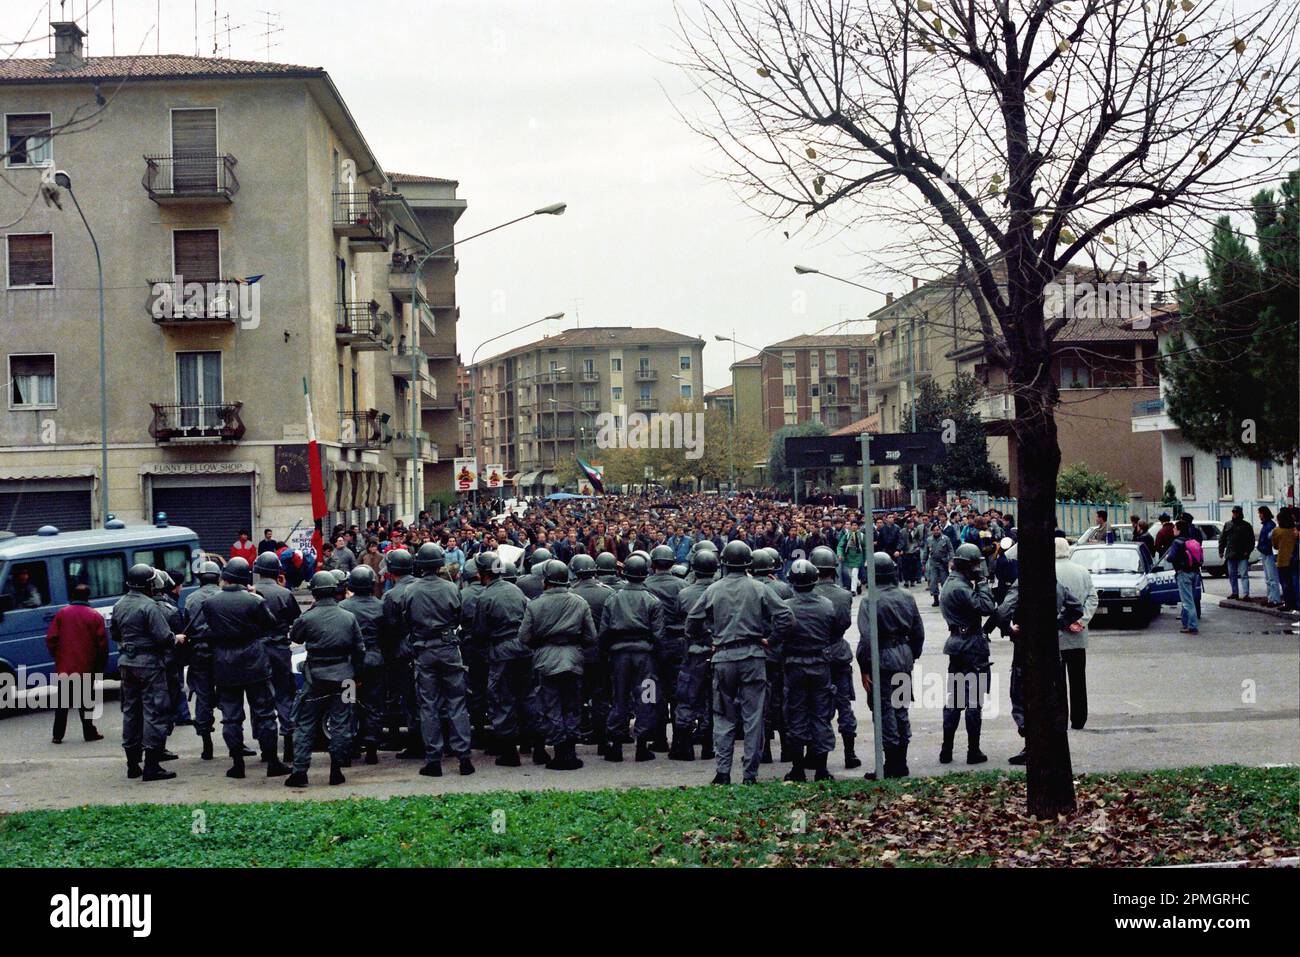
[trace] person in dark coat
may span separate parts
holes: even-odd
[[[388,644],[382,601],[374,595],[376,575],[368,565],[360,564],[353,569],[348,578],[349,597],[338,603],[338,607],[352,614],[360,627],[363,645],[363,656],[357,675],[359,687],[354,712],[358,712],[356,722],[360,744],[365,752],[365,763],[370,766],[378,763],[378,749],[382,735],[385,677],[384,649]]]
[[[813,769],[815,780],[828,780],[832,777],[826,767],[827,755],[833,749],[835,740],[832,725],[832,687],[830,657],[835,638],[837,610],[829,599],[814,592],[818,579],[818,569],[804,558],[792,563],[789,579],[794,594],[785,602],[793,616],[793,626],[782,644],[782,678],[785,684],[783,698],[792,767],[783,779],[794,782],[807,781],[805,769]]]
[[[90,589],[88,584],[77,582],[72,591],[72,601],[58,610],[47,629],[46,645],[54,660],[54,674],[59,681],[60,693],[65,685],[77,689],[83,737],[88,742],[102,740],[103,736],[93,723],[94,682],[102,673],[107,661],[108,645],[104,617],[89,605]],[[63,743],[70,708],[62,698],[54,709],[52,743]]]

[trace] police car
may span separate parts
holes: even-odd
[[[1178,605],[1179,599],[1174,570],[1166,563],[1153,560],[1144,544],[1131,542],[1108,544],[1097,542],[1073,546],[1069,560],[1089,570],[1098,594],[1099,603],[1096,614],[1104,620],[1122,615],[1129,615],[1142,627],[1146,627],[1164,605]],[[1199,597],[1200,585],[1199,580],[1194,587]]]

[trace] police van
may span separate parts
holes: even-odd
[[[54,664],[45,642],[46,633],[57,611],[69,602],[75,585],[85,582],[90,588],[90,602],[108,621],[113,605],[126,591],[126,572],[133,564],[142,563],[182,575],[186,584],[182,597],[192,589],[198,562],[202,559],[198,536],[188,528],[169,526],[161,515],[156,526],[127,527],[119,520],[109,520],[106,528],[62,533],[55,526],[43,526],[35,535],[0,538],[0,674],[16,675],[22,666],[28,674],[50,674]],[[111,642],[106,674],[117,674],[117,649]]]

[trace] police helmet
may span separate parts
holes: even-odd
[[[710,578],[718,571],[718,556],[715,550],[701,549],[693,555],[691,566],[698,578]]]
[[[752,573],[756,575],[764,575],[771,574],[774,568],[774,564],[770,552],[765,548],[761,548],[753,552],[752,558],[751,569]]]
[[[257,555],[252,568],[259,576],[273,578],[278,577],[281,573],[282,569],[280,561],[274,552],[265,551]]]
[[[337,593],[338,584],[335,575],[330,571],[318,571],[312,577],[308,586],[314,598],[329,597]]]
[[[788,576],[791,586],[797,591],[808,591],[815,586],[820,576],[818,568],[810,561],[805,559],[798,559],[793,562]]]
[[[724,547],[721,556],[721,564],[729,569],[747,569],[752,563],[752,550],[748,544],[740,540],[733,540]]]
[[[480,551],[475,558],[474,566],[477,571],[494,577],[500,574],[499,559],[498,553],[494,551]]]
[[[837,556],[828,546],[818,546],[809,554],[808,559],[813,566],[817,568],[820,574],[827,574],[837,570]]]
[[[675,562],[675,554],[671,548],[665,545],[658,545],[651,550],[650,557],[651,563],[654,568],[659,569],[670,568]]]
[[[585,579],[590,578],[596,574],[598,567],[595,559],[586,554],[575,554],[569,563],[569,567],[575,576],[580,579]]]
[[[373,593],[375,579],[374,570],[367,565],[361,564],[355,566],[348,575],[347,584],[348,589],[357,595]]]
[[[552,559],[538,569],[543,574],[545,586],[567,586],[569,582],[569,568],[563,561]]]
[[[404,548],[396,548],[388,551],[385,556],[385,563],[388,571],[392,574],[397,576],[410,574],[413,569],[413,561],[410,552]]]
[[[983,556],[978,546],[972,543],[967,542],[959,545],[954,555],[954,559],[966,562],[975,563],[982,561]]]
[[[442,568],[445,562],[445,552],[441,546],[432,542],[426,542],[420,546],[414,561],[417,568],[424,570]]]
[[[201,584],[215,584],[221,578],[221,571],[220,567],[216,562],[209,560],[205,560],[200,563],[198,571],[198,578]]]
[[[630,581],[643,581],[647,576],[649,571],[648,562],[643,554],[633,553],[623,565],[623,576]]]
[[[251,583],[252,577],[250,566],[246,559],[239,557],[230,559],[222,570],[221,577],[224,581],[246,585]]]
[[[500,564],[500,573],[501,577],[510,582],[515,582],[519,576],[518,568],[511,562],[507,561]]]
[[[874,552],[873,559],[875,574],[875,581],[879,584],[893,583],[897,581],[897,567],[891,556],[883,552]]]
[[[155,574],[153,567],[143,563],[137,563],[130,568],[127,575],[127,584],[129,589],[141,591],[152,589],[154,584]]]
[[[689,572],[689,567],[684,563],[675,563],[670,570],[671,574],[675,577],[685,579]]]
[[[542,566],[544,562],[550,561],[553,557],[551,552],[546,547],[538,547],[533,550],[529,557],[528,566],[530,573],[534,568],[538,569],[536,573],[541,574],[542,568],[537,566]]]
[[[155,569],[153,576],[152,587],[155,593],[159,595],[166,594],[172,586],[171,576],[165,571],[161,569]]]
[[[603,573],[617,573],[617,560],[615,554],[605,551],[598,554],[595,559],[597,571]]]

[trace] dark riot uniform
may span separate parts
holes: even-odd
[[[182,645],[174,645],[166,651],[165,659],[170,707],[167,732],[169,737],[175,729],[176,723],[183,711],[187,711],[184,690],[183,674],[184,666],[184,650]],[[169,593],[155,596],[155,600],[163,612],[170,630],[175,634],[184,634],[184,616],[174,598]]]
[[[292,626],[301,614],[301,610],[291,591],[281,585],[272,577],[259,577],[254,586],[254,591],[264,599],[276,623],[263,636],[271,677],[271,684],[281,735],[292,734],[294,724],[292,709],[298,689],[292,669],[289,633]]]
[[[363,657],[357,673],[358,688],[354,713],[360,744],[367,748],[378,748],[381,739],[384,701],[385,648],[388,644],[383,603],[371,593],[355,594],[339,603],[338,607],[351,613],[355,618],[360,629],[363,645]]]
[[[880,690],[882,713],[879,717],[883,747],[886,753],[886,765],[890,764],[889,755],[891,748],[903,748],[899,757],[904,758],[911,735],[908,708],[912,700],[912,674],[914,662],[922,655],[925,635],[923,623],[914,597],[895,582],[878,582],[876,592],[877,637],[880,661],[880,674],[875,678]],[[859,640],[856,657],[861,674],[872,675],[869,633],[869,604],[865,600],[860,603],[858,615]],[[868,695],[868,707],[873,705],[875,695]]]
[[[211,735],[214,729],[214,710],[217,704],[214,670],[213,649],[202,629],[196,625],[197,611],[207,599],[220,592],[220,586],[213,582],[202,585],[187,597],[183,611],[184,623],[182,631],[186,636],[186,642],[183,648],[183,656],[187,664],[186,683],[194,697],[193,716],[195,731],[199,736]]]
[[[471,745],[471,731],[466,695],[466,672],[458,645],[461,605],[458,587],[430,570],[402,592],[400,600],[401,620],[414,656],[415,680],[421,733],[427,762],[440,761],[446,751],[459,758],[469,757]],[[448,736],[444,743],[443,722],[447,725]]]
[[[664,607],[641,581],[629,581],[604,603],[599,634],[600,647],[608,662],[611,684],[611,706],[607,728],[610,742],[618,747],[634,738],[640,743],[648,743],[654,732],[657,702],[660,694],[654,675],[653,654],[664,641]],[[635,734],[629,737],[629,714],[635,715]]]
[[[402,616],[401,601],[404,592],[418,580],[412,574],[395,577],[392,587],[384,593],[382,600],[385,623],[384,669],[385,673],[384,722],[394,742],[402,741],[402,727],[407,728],[406,746],[418,753],[424,751],[419,741],[419,728],[412,657],[407,628]]]
[[[968,758],[978,755],[983,703],[991,673],[989,638],[982,628],[982,617],[994,612],[997,607],[985,578],[973,583],[964,573],[954,570],[944,584],[940,597],[941,611],[949,627],[949,634],[943,650],[949,659],[943,723],[944,744],[941,753],[950,759],[955,732],[964,709],[968,743]]]
[[[113,605],[108,631],[119,649],[123,746],[129,760],[138,762],[141,750],[158,751],[164,748],[172,712],[166,674],[166,655],[176,642],[164,612],[155,600],[144,592],[130,591]]]
[[[783,674],[783,653],[780,643],[769,639],[769,646],[766,650],[767,699],[765,711],[765,739],[769,742],[773,734],[781,734],[784,751],[786,729],[785,706],[785,682]],[[773,591],[783,601],[788,601],[795,593],[791,586],[774,575],[762,575],[754,577]]]
[[[689,736],[690,740],[701,743],[704,747],[703,757],[708,757],[712,751],[712,709],[710,705],[712,634],[703,627],[698,636],[686,639],[686,652],[677,682],[674,736]],[[683,619],[687,618],[712,581],[698,579],[689,583],[679,592],[677,600]]]
[[[835,607],[836,615],[833,635],[835,639],[830,650],[830,657],[833,688],[833,703],[838,719],[838,730],[847,740],[856,736],[857,724],[853,709],[853,703],[856,697],[852,671],[853,655],[852,650],[843,636],[852,623],[852,593],[838,584],[835,578],[821,578],[814,588],[814,592],[829,599]],[[846,753],[851,744],[850,740],[846,745]]]
[[[756,781],[764,738],[763,718],[766,695],[766,656],[763,640],[784,641],[794,620],[791,611],[773,590],[739,571],[731,571],[709,586],[687,616],[687,637],[693,644],[706,636],[712,636],[714,746],[718,775],[730,776],[737,726],[744,726],[744,780]]]
[[[488,670],[487,690],[490,719],[498,745],[526,746],[537,741],[543,733],[531,693],[533,681],[531,651],[519,643],[518,635],[529,601],[514,583],[498,577],[483,589],[476,600],[473,632],[485,644]]]
[[[544,577],[538,572],[530,570],[527,574],[520,575],[515,584],[529,601],[540,597],[544,589]]]
[[[487,694],[488,670],[487,647],[473,628],[477,602],[485,587],[479,579],[475,578],[462,584],[460,591],[462,609],[461,642],[460,646],[462,657],[467,669],[467,696],[472,732],[476,734],[491,726]],[[467,559],[467,565],[472,564],[474,559]]]
[[[194,620],[201,632],[213,647],[214,675],[223,727],[223,738],[231,755],[242,758],[244,711],[243,701],[246,695],[249,702],[254,735],[260,744],[264,756],[276,754],[275,706],[270,684],[270,668],[262,638],[278,625],[264,599],[238,584],[227,584],[200,605]]]
[[[792,629],[783,643],[782,658],[785,727],[796,754],[805,747],[810,758],[826,755],[834,749],[835,740],[832,728],[833,693],[830,656],[838,631],[837,611],[831,601],[814,590],[795,593],[784,601],[793,617]]]
[[[611,698],[607,665],[596,646],[584,648],[584,661],[582,678],[584,703],[584,727],[598,744],[602,746],[607,732]],[[599,629],[604,605],[615,590],[596,576],[579,579],[570,587],[570,592],[583,598],[590,607],[594,625]]]
[[[1025,712],[1023,683],[1024,653],[1019,635],[1012,630],[1012,625],[1017,616],[1019,596],[1019,582],[1010,584],[1005,597],[985,626],[986,634],[999,627],[1005,634],[1010,634],[1013,645],[1013,659],[1010,678],[1010,694],[1013,720],[1020,734],[1024,735]],[[1080,599],[1063,584],[1059,580],[1056,585],[1056,604],[1058,619],[1058,633],[1083,617],[1084,608]],[[1064,693],[1059,695],[1059,710],[1056,717],[1062,731],[1068,718],[1068,706]],[[1065,689],[1063,674],[1058,689]]]
[[[669,569],[654,571],[645,581],[645,588],[660,601],[664,612],[664,641],[655,651],[654,662],[658,690],[656,709],[656,742],[666,741],[666,730],[672,719],[671,715],[676,706],[676,692],[677,678],[685,653],[685,615],[679,608],[677,597],[686,584],[684,580],[673,575]]]
[[[352,733],[351,711],[356,689],[356,676],[360,672],[366,651],[365,641],[357,617],[342,607],[334,597],[318,597],[312,607],[293,623],[289,637],[294,642],[304,645],[307,655],[302,671],[303,684],[294,701],[293,771],[305,773],[310,768],[312,745],[322,725],[329,740],[329,751],[334,765],[346,764],[350,754]]]
[[[596,580],[614,590],[620,590],[625,586],[626,582],[616,573],[597,573]]]
[[[531,665],[539,679],[538,703],[547,741],[556,748],[557,757],[576,745],[579,735],[581,711],[581,678],[583,671],[585,649],[596,647],[596,632],[589,604],[565,587],[551,587],[526,607],[518,633],[519,645],[533,650]]]

